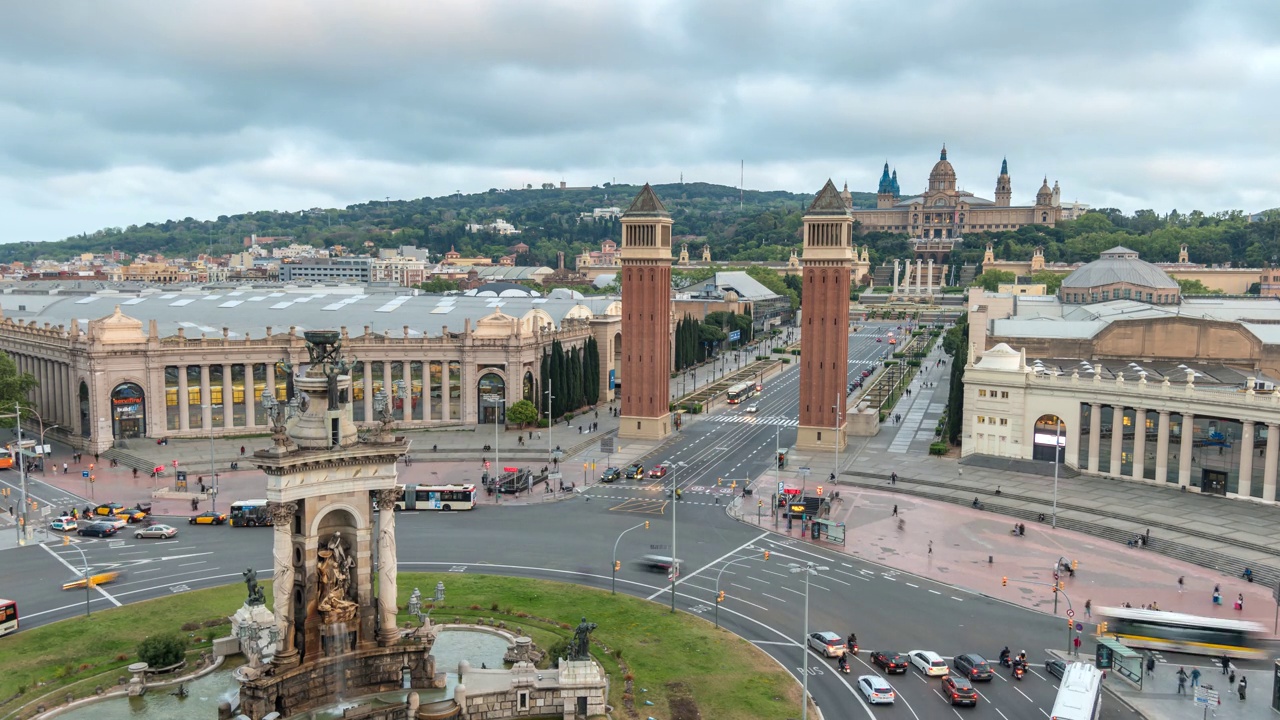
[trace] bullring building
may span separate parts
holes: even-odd
[[[0,286],[0,349],[39,381],[34,400],[41,424],[76,447],[92,452],[108,449],[116,440],[267,433],[267,417],[261,401],[263,390],[274,388],[277,399],[286,399],[286,363],[295,368],[308,362],[303,330],[341,330],[344,352],[352,359],[354,420],[373,422],[373,394],[385,388],[393,390],[396,419],[408,427],[487,423],[505,419],[505,409],[518,400],[538,398],[542,352],[557,340],[568,350],[595,338],[600,354],[600,397],[609,398],[618,380],[621,300],[615,297],[585,297],[567,290],[554,290],[544,296],[518,285],[495,283],[461,295],[433,295],[364,286],[248,286],[167,288],[84,282],[16,282]]]
[[[1280,456],[1280,297],[1184,296],[1165,272],[1126,248],[1113,248],[1066,277],[1057,296],[1025,296],[971,289],[968,300],[970,355],[964,374],[963,455],[984,455],[1033,461],[1052,461],[1057,446],[1063,463],[1084,473],[1179,487],[1195,492],[1276,503]]]

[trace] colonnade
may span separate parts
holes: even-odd
[[[907,260],[894,259],[894,268],[893,287],[895,293],[912,295],[931,294],[934,290],[934,261],[931,257],[927,261],[915,258],[913,270],[913,261]]]
[[[13,360],[19,373],[28,373],[36,379],[38,386],[31,392],[30,397],[46,430],[55,425],[69,433],[78,433],[80,429],[80,419],[78,409],[78,385],[73,367],[70,363],[19,353],[8,353]],[[0,412],[12,412],[14,408],[6,408]]]

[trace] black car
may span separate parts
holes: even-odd
[[[956,655],[952,662],[953,667],[957,673],[973,681],[991,681],[993,677],[993,672],[988,662],[979,655],[972,653]]]
[[[1065,670],[1065,662],[1058,659],[1050,659],[1045,661],[1045,668],[1048,673],[1057,677],[1060,679],[1063,677]]]
[[[615,467],[610,467],[605,469],[601,477],[601,482],[610,483],[620,479],[622,475],[621,470]]]
[[[906,673],[908,666],[908,661],[904,654],[893,651],[874,651],[871,656],[872,663],[883,669],[886,674],[897,673]]]
[[[945,699],[952,705],[965,705],[976,706],[979,697],[977,692],[970,681],[961,676],[953,674],[943,678],[941,688]]]
[[[78,527],[77,534],[81,536],[98,537],[106,538],[115,536],[118,532],[116,527],[110,523],[100,522],[94,522],[89,524]]]

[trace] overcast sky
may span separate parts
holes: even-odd
[[[741,159],[747,188],[816,192],[827,178],[872,192],[884,161],[896,167],[904,193],[920,191],[944,141],[963,189],[991,198],[1001,158],[1008,156],[1016,203],[1030,203],[1044,175],[1061,183],[1063,199],[1125,209],[1261,210],[1280,204],[1280,1],[1052,0],[715,1],[253,0],[42,0],[4,3],[0,11],[0,242],[51,240],[104,227],[268,209],[287,210],[566,181],[571,185],[695,180],[737,185]]]

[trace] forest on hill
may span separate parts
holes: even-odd
[[[639,186],[608,184],[596,187],[500,190],[395,201],[375,201],[333,209],[316,208],[293,212],[260,211],[208,220],[184,219],[100,230],[54,242],[0,244],[0,262],[67,259],[85,252],[106,253],[114,249],[130,257],[144,252],[192,258],[203,252],[218,255],[241,250],[246,236],[292,236],[297,242],[318,247],[340,245],[355,253],[408,245],[429,248],[434,258],[453,248],[465,256],[500,257],[519,241],[531,246],[528,254],[517,259],[518,264],[556,266],[557,252],[564,252],[569,265],[575,256],[621,234],[618,220],[580,220],[580,214],[604,207],[626,208],[639,190]],[[1037,246],[1044,247],[1047,262],[1080,262],[1095,259],[1100,251],[1122,244],[1154,262],[1176,262],[1180,245],[1188,244],[1191,262],[1255,267],[1280,262],[1280,211],[1262,212],[1254,223],[1242,212],[1160,214],[1144,209],[1130,215],[1105,207],[1053,228],[1031,226],[1014,231],[970,234],[952,260],[964,264],[980,264],[986,242],[992,242],[1000,259],[1029,259]],[[693,236],[690,252],[696,258],[702,242],[710,245],[714,261],[782,261],[800,247],[802,215],[813,196],[782,191],[744,191],[728,186],[693,182],[653,186],[672,215],[675,236]],[[859,231],[858,244],[868,244],[873,265],[911,253],[906,234]],[[466,231],[467,224],[485,224],[501,218],[522,231],[516,236]],[[855,191],[853,198],[856,207],[875,207],[875,194]]]

